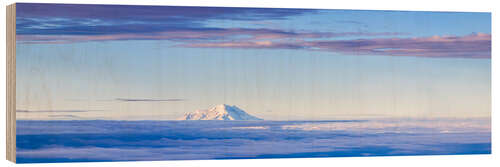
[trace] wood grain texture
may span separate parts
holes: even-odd
[[[6,159],[13,162],[16,162],[16,115],[15,111],[16,105],[16,5],[12,4],[7,6],[6,15],[7,26],[6,31],[7,36],[6,47],[6,65],[6,74],[7,78],[6,82],[7,88],[6,93],[7,91],[6,117],[7,121],[6,122],[7,126],[6,133]]]
[[[491,70],[489,15],[477,13],[467,17],[483,20],[469,30],[469,22],[462,22],[464,13],[412,12],[333,10],[274,9],[104,5],[20,3],[8,6],[7,15],[7,148],[7,159],[16,163],[44,163],[69,162],[222,159],[257,158],[298,158],[360,156],[491,154]],[[232,122],[216,121],[186,121],[186,120],[237,120]],[[253,122],[247,114],[264,120]],[[477,27],[486,32],[463,35],[469,32],[477,32]],[[449,32],[461,32],[451,36],[440,36]],[[445,28],[440,23],[457,23]]]

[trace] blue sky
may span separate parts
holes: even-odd
[[[381,117],[489,117],[491,100],[491,17],[490,13],[426,12],[290,9],[179,7],[154,6],[76,5],[48,4],[21,4],[17,4],[17,108],[24,111],[17,114],[20,119],[174,119],[187,112],[207,108],[224,103],[238,106],[248,112],[264,119],[279,120],[325,119]]]

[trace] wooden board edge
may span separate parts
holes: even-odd
[[[6,65],[7,69],[6,70],[7,75],[6,82],[7,87],[6,94],[6,108],[6,145],[6,159],[12,162],[16,163],[16,4],[12,4],[7,6],[6,15],[6,38]]]

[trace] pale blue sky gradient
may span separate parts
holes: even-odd
[[[169,39],[123,39],[121,35],[132,33],[116,34],[102,31],[106,35],[111,36],[113,40],[99,40],[103,36],[69,34],[91,40],[77,40],[59,43],[54,40],[63,24],[44,28],[23,27],[17,46],[17,109],[30,111],[16,114],[18,119],[117,119],[122,120],[153,119],[170,120],[197,109],[206,109],[218,104],[235,105],[253,115],[268,120],[303,120],[354,119],[388,117],[458,118],[471,117],[489,117],[491,113],[491,61],[490,57],[472,58],[461,56],[454,57],[453,46],[446,43],[451,49],[439,57],[425,57],[427,53],[434,55],[436,51],[398,55],[357,51],[347,52],[345,48],[300,49],[296,47],[269,46],[229,47],[190,47],[185,44],[198,44],[205,41]],[[224,17],[196,19],[196,26],[225,29],[268,29],[292,32],[323,32],[332,33],[363,32],[367,34],[320,37],[294,37],[283,39],[270,39],[273,43],[287,41],[313,41],[372,39],[376,44],[380,40],[394,38],[419,41],[418,45],[430,49],[420,41],[431,43],[430,36],[440,36],[439,41],[461,39],[468,42],[468,37],[476,39],[478,33],[491,34],[491,15],[487,13],[461,13],[336,10],[320,10],[315,12],[289,15],[282,18],[234,19]],[[117,99],[154,99],[160,101],[122,101]],[[243,35],[221,40],[237,43]],[[30,40],[37,35],[45,36],[43,40]],[[97,27],[90,26],[86,29],[100,31]],[[87,112],[69,112],[72,110],[82,110]],[[284,35],[272,31],[271,35]],[[58,117],[53,115],[65,115],[69,117]],[[58,34],[61,38],[67,34]],[[488,50],[480,52],[490,54]]]

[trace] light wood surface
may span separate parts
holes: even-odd
[[[6,93],[7,91],[6,117],[7,121],[6,122],[7,126],[6,133],[6,159],[13,162],[16,162],[16,115],[15,111],[16,105],[16,5],[12,4],[7,7],[6,15],[7,27],[6,52],[6,74],[7,78],[6,82],[7,88]]]

